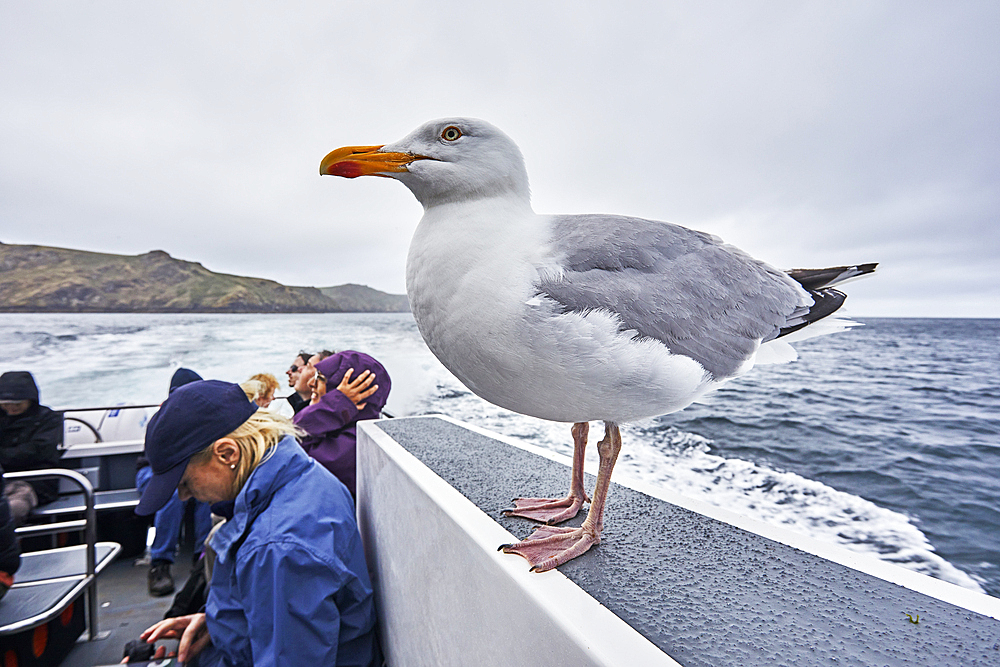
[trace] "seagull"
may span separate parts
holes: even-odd
[[[548,571],[578,556],[600,542],[606,498],[621,443],[619,424],[679,411],[721,384],[747,373],[757,363],[790,361],[796,356],[788,341],[843,329],[854,323],[829,316],[843,304],[846,295],[832,286],[875,271],[876,263],[815,270],[780,271],[709,234],[668,223],[618,215],[544,215],[533,212],[526,169],[520,148],[501,130],[482,120],[456,117],[429,121],[395,144],[345,147],[330,152],[321,162],[320,174],[353,178],[366,175],[393,178],[403,183],[424,207],[409,248],[406,271],[407,294],[417,326],[430,351],[471,391],[497,406],[541,419],[571,423],[574,449],[569,493],[561,498],[517,498],[506,514],[542,522],[526,540],[499,548],[525,558],[536,572]],[[591,421],[604,421],[604,437],[598,442],[599,468],[592,497],[584,489],[583,464]],[[580,527],[555,526],[575,516],[589,502],[587,516]]]

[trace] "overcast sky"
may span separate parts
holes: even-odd
[[[848,314],[859,316],[1000,316],[1000,2],[628,2],[374,2],[23,2],[0,0],[0,240],[128,254],[160,249],[220,272],[269,278],[291,285],[325,286],[352,282],[402,294],[406,249],[422,209],[405,187],[390,180],[319,177],[317,164],[328,151],[344,145],[389,143],[431,118],[458,115],[485,118],[513,137],[525,155],[537,213],[620,213],[673,222],[713,233],[782,269],[880,261],[880,273],[849,286]]]

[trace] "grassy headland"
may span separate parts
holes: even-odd
[[[43,246],[0,244],[0,312],[114,312],[285,313],[308,312],[408,312],[406,295],[390,295],[362,285],[346,285],[322,288],[286,286],[270,280],[216,273],[198,263],[180,260],[158,250],[135,256],[91,252]]]

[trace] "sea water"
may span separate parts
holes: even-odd
[[[624,426],[617,473],[897,564],[962,586],[1000,597],[1000,320],[865,319],[861,328],[796,344],[799,360],[785,365],[759,367],[682,412]],[[357,349],[372,354],[384,364],[393,379],[388,409],[397,416],[442,413],[566,455],[572,450],[569,426],[525,417],[494,407],[470,393],[427,351],[409,314],[209,315],[93,314],[0,314],[0,370],[30,370],[38,382],[43,403],[58,408],[162,402],[173,370],[183,365],[207,377],[240,382],[256,372],[271,372],[285,384],[285,372],[298,351]],[[594,423],[591,436],[603,430]],[[587,458],[597,457],[592,445]]]

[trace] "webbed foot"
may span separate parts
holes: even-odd
[[[600,535],[587,528],[586,524],[578,528],[546,526],[540,526],[526,539],[518,543],[501,545],[500,549],[506,553],[520,555],[530,563],[532,572],[543,572],[555,568],[584,553],[592,546],[600,542]]]
[[[515,516],[533,520],[548,524],[556,524],[570,519],[576,516],[582,507],[584,500],[591,500],[585,495],[575,495],[571,493],[563,498],[520,498],[514,499],[514,508],[502,510],[503,516]]]

